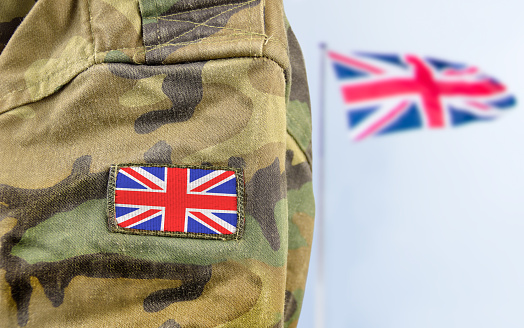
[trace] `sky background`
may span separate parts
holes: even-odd
[[[476,123],[452,130],[405,132],[367,140],[357,143],[349,141],[342,101],[337,82],[330,66],[326,66],[325,118],[326,122],[325,191],[324,302],[324,326],[314,324],[318,295],[318,235],[314,242],[314,249],[299,328],[326,327],[383,328],[524,327],[524,211],[523,130],[524,116],[520,104],[498,120],[488,123]],[[308,71],[314,126],[314,140],[318,140],[318,129],[321,59],[319,43],[325,42],[331,50],[343,53],[358,51],[413,53],[477,65],[480,69],[504,82],[516,94],[518,103],[524,102],[524,2],[517,0],[442,0],[436,1],[414,0],[284,0],[287,16],[302,47]]]

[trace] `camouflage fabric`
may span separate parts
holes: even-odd
[[[311,118],[306,76],[298,44],[286,20],[280,0],[42,0],[36,1],[2,1],[0,12],[0,174],[0,327],[296,327],[302,302],[312,240],[314,208],[311,178]],[[188,165],[210,165],[243,169],[245,180],[245,221],[243,235],[239,240],[210,240],[114,233],[108,229],[106,201],[109,167],[121,163],[142,163]]]

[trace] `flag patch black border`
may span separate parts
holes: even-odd
[[[127,163],[123,164],[114,164],[110,166],[109,177],[107,192],[107,205],[108,229],[112,232],[136,235],[174,237],[203,239],[214,240],[240,240],[243,234],[245,222],[245,183],[243,170],[239,168],[219,166],[193,165],[151,164],[153,163]],[[216,170],[223,170],[235,172],[236,184],[237,210],[237,222],[235,234],[212,234],[189,232],[184,232],[162,231],[125,228],[118,226],[116,219],[115,197],[117,176],[120,169],[130,167],[161,167],[191,169]]]

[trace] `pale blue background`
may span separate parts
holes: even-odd
[[[407,132],[357,143],[348,141],[342,102],[333,72],[328,66],[326,85],[326,217],[325,273],[325,321],[323,327],[387,328],[524,327],[524,146],[524,116],[521,105],[495,122],[473,124],[456,130]],[[302,46],[307,65],[315,125],[318,121],[320,78],[320,42],[326,42],[331,49],[342,53],[354,50],[392,52],[409,52],[478,65],[481,69],[505,82],[524,103],[524,3],[518,0],[323,0],[285,0],[286,14]],[[318,253],[314,254],[299,328],[321,327],[315,323]],[[318,141],[318,126],[314,125],[315,137]]]

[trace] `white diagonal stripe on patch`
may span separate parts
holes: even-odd
[[[162,210],[162,212],[158,212],[153,214],[148,217],[144,218],[144,219],[137,222],[126,227],[125,228],[127,229],[132,228],[142,223],[160,215],[162,215],[161,231],[163,231],[164,226],[164,222],[165,216],[163,212]]]
[[[218,213],[226,213],[237,214],[237,211],[218,210],[196,209],[188,209],[188,211],[199,212],[200,212],[205,215],[213,221],[224,228],[228,230],[232,233],[236,233],[236,227],[225,221],[219,217],[213,214],[213,212]],[[201,222],[200,220],[197,221]],[[211,229],[214,230],[216,229]]]
[[[121,223],[126,221],[151,209],[164,211],[164,208],[160,207],[140,206],[133,205],[117,204],[116,207],[133,208],[137,208],[136,210],[120,216],[116,218],[117,223]]]
[[[191,182],[190,179],[189,169],[188,172],[188,191],[192,190],[209,181],[220,175],[225,172],[227,172],[224,170],[216,170],[198,179]]]
[[[164,190],[166,189],[166,184],[167,178],[165,182],[161,179],[152,174],[145,170],[141,167],[131,167],[134,171],[142,175],[160,187]],[[167,167],[164,167],[164,177],[168,176],[167,175]]]
[[[222,234],[222,233],[218,231],[214,228],[209,225],[201,220],[197,217],[193,215],[188,211],[187,212],[187,216],[190,217],[199,223],[203,225],[209,229],[217,233],[218,234]],[[187,221],[189,220],[186,220],[186,224],[185,227],[187,233]]]
[[[226,182],[236,178],[235,174],[234,174],[224,179],[209,187],[202,192],[205,192],[214,188],[218,185],[221,184],[226,183]],[[219,192],[218,194],[220,194]]]

